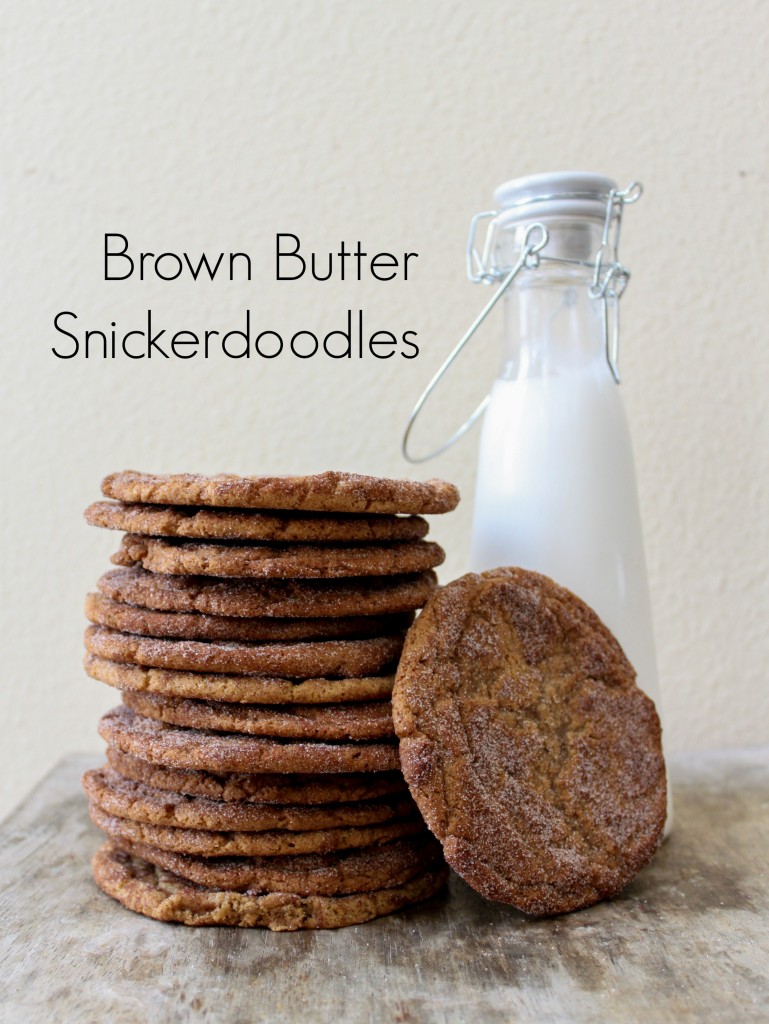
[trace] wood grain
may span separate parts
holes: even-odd
[[[0,1020],[9,1024],[176,1022],[369,1022],[373,1024],[548,1022],[766,1021],[769,1010],[769,750],[689,756],[672,763],[676,816],[673,834],[653,862],[616,901],[558,919],[533,922],[506,907],[485,902],[454,877],[447,896],[389,918],[334,932],[280,934],[232,929],[192,929],[150,921],[126,911],[94,888],[88,860],[99,842],[78,783],[81,771],[100,762],[98,755],[66,758],[0,828]]]

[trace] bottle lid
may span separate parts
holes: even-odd
[[[585,172],[572,171],[567,172],[543,173],[520,177],[501,184],[494,193],[500,220],[527,218],[536,220],[553,216],[586,216],[604,220],[610,194],[618,189],[617,183],[607,176]]]

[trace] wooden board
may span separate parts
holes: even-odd
[[[484,902],[455,877],[446,896],[386,919],[333,932],[277,933],[231,929],[193,929],[154,922],[126,911],[94,888],[87,863],[100,838],[88,819],[78,780],[83,768],[100,763],[99,756],[66,758],[0,829],[0,1020],[5,1023],[134,1024],[153,1022],[364,1022],[506,1024],[510,1022],[740,1022],[769,1020],[769,750],[691,756],[672,763],[676,817],[674,833],[652,863],[618,900],[558,919],[532,921],[504,906]]]

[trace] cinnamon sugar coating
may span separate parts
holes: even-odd
[[[396,676],[392,702],[404,774],[428,826],[442,842],[446,859],[467,882],[485,897],[509,903],[530,914],[547,915],[578,909],[618,893],[651,858],[661,839],[666,810],[666,783],[659,718],[651,700],[635,685],[635,672],[609,630],[581,600],[546,577],[519,569],[499,569],[476,575],[470,573],[435,593],[410,631]]]
[[[282,510],[258,511],[239,509],[181,507],[108,501],[98,501],[89,506],[84,513],[87,522],[95,526],[142,535],[211,540],[215,539],[284,542],[360,542],[405,541],[422,539],[428,532],[429,526],[426,520],[418,516],[300,513]]]
[[[304,476],[254,476],[181,474],[159,475],[129,471],[110,474],[102,482],[102,493],[106,497],[128,502],[159,504],[304,510],[328,512],[406,514],[436,514],[451,511],[459,502],[459,493],[454,485],[439,480],[417,481],[389,479],[334,471]]]
[[[93,857],[93,872],[96,883],[103,891],[131,910],[162,921],[176,921],[188,925],[225,925],[239,927],[266,927],[277,931],[334,928],[361,923],[429,898],[439,892],[447,880],[447,870],[441,866],[429,869],[401,885],[369,892],[340,896],[299,895],[282,892],[267,893],[249,892],[242,893],[204,888],[130,855],[108,842]]]
[[[139,714],[172,724],[191,728],[293,739],[334,740],[376,740],[395,736],[390,701],[337,704],[300,704],[263,706],[256,704],[241,704],[171,697],[128,690],[123,695],[123,703]]]
[[[86,629],[84,638],[87,651],[99,657],[120,662],[173,670],[285,676],[292,678],[306,678],[314,676],[345,677],[365,676],[383,672],[392,667],[402,648],[404,638],[400,635],[366,639],[254,644],[152,638],[124,633],[101,626],[91,626]]]
[[[333,803],[318,805],[283,805],[214,800],[182,794],[173,794],[124,777],[109,766],[84,773],[82,782],[89,799],[107,814],[152,825],[233,832],[261,832],[273,830],[305,831],[376,824],[416,815],[416,807],[408,794],[381,798],[364,802]]]
[[[128,908],[160,920],[292,930],[358,923],[429,897],[443,886],[448,875],[439,844],[430,834],[401,773],[390,699],[405,633],[437,583],[433,569],[445,560],[442,547],[425,539],[429,527],[422,514],[450,511],[460,499],[456,488],[437,479],[421,483],[330,472],[307,477],[165,476],[127,472],[107,476],[101,487],[108,500],[91,504],[84,516],[92,525],[127,531],[113,562],[122,568],[106,573],[86,600],[85,666],[89,675],[121,690],[124,704],[102,716],[98,730],[107,743],[108,764],[83,776],[92,821],[110,838],[93,859],[94,878],[102,889]]]
[[[285,544],[218,544],[175,538],[158,538],[127,534],[122,539],[120,549],[110,558],[114,564],[127,567],[139,564],[146,570],[159,574],[268,579],[277,578],[323,579],[405,574],[429,570],[444,562],[445,552],[437,543],[422,540],[384,544],[354,545]]]
[[[326,853],[384,843],[407,836],[420,834],[426,828],[418,814],[380,824],[340,827],[302,831],[274,830],[245,832],[196,829],[148,824],[105,812],[92,800],[88,810],[93,823],[110,837],[118,841],[140,842],[163,850],[209,857],[232,856],[270,856],[312,853]]]
[[[245,617],[271,616],[292,618],[301,617],[317,617],[362,616],[408,612],[421,607],[438,584],[433,571],[406,576],[366,577],[332,580],[263,580],[223,579],[195,576],[166,576],[133,568],[110,570],[101,577],[97,585],[100,592],[113,600],[162,611],[199,613],[216,616]]]
[[[102,594],[92,593],[85,597],[85,615],[91,622],[124,632],[153,637],[245,642],[374,637],[405,631],[413,620],[413,613],[328,618],[296,618],[213,616],[196,613],[157,611],[111,600]]]
[[[119,706],[103,715],[99,724],[99,733],[106,742],[120,750],[143,760],[175,768],[200,770],[216,773],[226,772],[249,773],[328,773],[392,771],[400,767],[397,745],[389,742],[331,742],[270,739],[249,735],[229,734],[174,726],[138,715],[125,706]]]
[[[385,700],[391,696],[394,679],[393,674],[336,679],[322,678],[298,680],[276,677],[195,672],[161,669],[121,663],[86,653],[84,664],[87,675],[122,691],[130,690],[176,697],[240,703],[267,704],[324,704]]]
[[[305,895],[339,895],[364,892],[401,885],[429,867],[438,867],[443,861],[440,845],[426,830],[421,835],[392,841],[385,844],[326,854],[301,854],[288,856],[207,858],[161,850],[144,844],[119,841],[120,848],[131,855],[202,886],[231,891],[267,891]]]
[[[362,801],[407,792],[407,786],[400,771],[335,774],[273,774],[265,773],[253,774],[237,772],[222,773],[170,767],[139,758],[108,745],[106,752],[108,762],[121,776],[170,792],[204,797],[217,801],[240,801],[281,804],[317,804]]]

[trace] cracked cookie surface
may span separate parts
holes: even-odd
[[[408,635],[392,695],[403,773],[429,827],[441,841],[447,861],[477,892],[538,916],[581,908],[618,893],[651,858],[662,838],[666,809],[666,781],[659,719],[653,703],[635,684],[635,673],[616,640],[592,610],[577,597],[544,576],[514,568],[466,575],[434,593]]]

